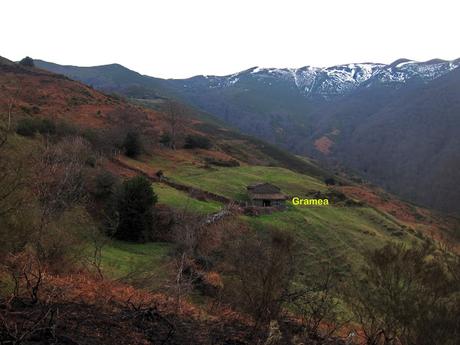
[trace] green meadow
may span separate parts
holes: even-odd
[[[363,255],[366,251],[380,247],[388,241],[402,241],[409,244],[417,240],[413,234],[401,229],[401,225],[391,216],[367,206],[348,206],[332,203],[328,206],[309,206],[303,205],[295,206],[288,200],[286,210],[256,217],[240,216],[240,219],[254,229],[260,231],[270,228],[276,228],[293,233],[301,241],[306,243],[309,249],[309,254],[313,256],[311,263],[315,264],[324,260],[332,260],[344,270],[362,263]],[[325,191],[329,188],[318,179],[282,168],[261,166],[243,166],[230,168],[218,167],[208,169],[189,164],[175,165],[156,159],[155,165],[160,166],[171,180],[238,200],[247,200],[246,185],[258,182],[270,182],[280,187],[283,193],[292,196],[304,196],[316,191]],[[205,213],[215,210],[222,205],[209,201],[199,201],[169,187],[161,186],[154,186],[159,195],[159,201],[173,207],[187,207],[193,211]]]

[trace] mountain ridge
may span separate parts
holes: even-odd
[[[452,105],[450,112],[460,111],[456,101],[460,96],[455,81],[459,76],[460,59],[449,61],[438,59],[421,62],[405,59],[399,59],[390,64],[348,64],[323,68],[303,67],[298,69],[252,68],[225,76],[196,76],[188,79],[168,80],[132,74],[128,78],[120,77],[120,73],[101,73],[100,68],[84,69],[85,73],[92,72],[90,76],[81,73],[76,75],[64,70],[57,71],[45,63],[37,61],[38,67],[61,73],[105,91],[120,93],[131,98],[144,99],[154,99],[166,96],[178,99],[215,116],[245,133],[275,144],[296,154],[311,156],[337,169],[345,168],[414,202],[449,212],[460,213],[460,192],[449,189],[454,180],[437,181],[439,188],[430,189],[426,196],[420,196],[420,191],[425,190],[426,176],[442,176],[442,166],[449,170],[460,168],[460,162],[452,155],[460,146],[452,138],[460,134],[455,132],[457,117],[452,117],[450,123],[453,129],[441,130],[442,134],[422,130],[429,124],[434,127],[439,127],[439,115]],[[425,152],[416,149],[416,155],[409,151],[404,134],[391,135],[390,128],[413,128],[413,135],[421,135],[414,139],[427,143]],[[377,149],[373,142],[392,147],[394,152],[386,151],[381,160],[389,164],[379,166],[378,170],[368,168],[373,160]],[[426,171],[426,175],[410,179],[394,173],[395,167],[404,167],[409,171]],[[376,130],[375,124],[389,122],[393,123],[382,131]],[[415,169],[422,161],[433,161],[427,168]],[[449,101],[445,102],[445,97],[435,90],[440,87],[449,95]],[[405,109],[397,119],[391,114],[397,109]],[[426,96],[422,103],[416,95],[421,92]],[[455,143],[449,150],[440,150],[449,143]],[[450,197],[443,201],[443,191],[447,191]],[[360,164],[356,157],[356,152],[360,152]],[[443,88],[444,82],[451,86]],[[423,109],[431,109],[429,114]],[[446,176],[456,176],[449,172]]]

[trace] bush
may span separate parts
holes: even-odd
[[[52,135],[56,133],[56,127],[55,122],[49,119],[43,119],[39,121],[38,124],[37,128],[39,133],[47,135]]]
[[[336,183],[335,179],[331,177],[329,177],[324,180],[324,181],[326,185],[335,185]]]
[[[153,224],[153,206],[157,201],[157,197],[153,191],[149,180],[142,176],[138,176],[125,181],[122,185],[117,198],[117,209],[119,217],[118,226],[115,233],[115,238],[122,240],[136,242],[142,242],[148,240],[152,230]]]
[[[58,137],[75,136],[79,134],[79,129],[73,124],[66,121],[60,121],[56,124],[56,128],[55,132]],[[80,134],[82,135],[81,136],[88,141],[91,142],[87,136],[86,137],[85,132],[84,132]]]
[[[136,158],[142,151],[142,145],[139,134],[135,132],[128,132],[123,143],[123,147],[125,151],[126,156],[133,158]]]
[[[236,167],[240,166],[239,162],[238,161],[233,159],[227,160],[223,160],[210,157],[206,157],[205,160],[207,164],[211,164],[216,166],[227,167]]]
[[[169,145],[171,142],[171,135],[168,133],[163,133],[160,138],[159,142],[164,145],[169,146]]]
[[[26,57],[22,59],[19,63],[20,65],[28,67],[32,67],[36,66],[34,64],[34,60],[28,56],[26,56]]]
[[[362,277],[353,280],[346,298],[349,303],[349,307],[364,331],[367,344],[408,344],[431,345],[441,344],[452,345],[457,344],[457,336],[460,331],[460,325],[457,321],[460,314],[460,300],[458,294],[458,282],[453,275],[448,273],[445,268],[451,260],[450,255],[443,256],[438,253],[427,243],[422,247],[405,248],[401,245],[390,244],[369,254],[366,266],[363,268]]]
[[[103,171],[95,177],[95,184],[93,194],[95,198],[102,200],[106,200],[112,196],[116,192],[117,178],[113,174],[107,171]]]
[[[294,238],[289,233],[270,229],[268,238],[260,234],[249,235],[230,243],[226,253],[228,257],[228,263],[232,269],[234,279],[226,284],[226,293],[230,295],[230,300],[242,309],[252,315],[258,326],[264,325],[277,318],[290,293],[298,264],[297,260],[299,248]]]
[[[34,136],[37,132],[42,134],[49,135],[54,135],[56,132],[56,127],[55,123],[51,120],[47,119],[31,118],[25,118],[18,121],[16,128],[16,132],[20,135],[25,136],[30,136],[28,137]]]
[[[19,121],[16,127],[16,130],[17,134],[28,137],[30,137],[34,136],[37,131],[37,128],[34,119],[30,118],[26,118]]]
[[[211,141],[207,138],[203,136],[197,135],[188,135],[186,138],[184,148],[189,149],[199,148],[203,149],[207,149],[211,148]]]

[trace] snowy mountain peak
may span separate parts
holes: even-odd
[[[329,98],[346,94],[361,87],[368,87],[377,83],[390,86],[399,87],[400,84],[408,82],[414,79],[427,82],[437,78],[460,66],[460,59],[449,61],[436,59],[425,62],[419,62],[407,59],[399,59],[390,64],[370,63],[352,63],[327,67],[320,67],[306,66],[298,68],[265,68],[257,66],[244,71],[223,77],[211,76],[206,76],[210,88],[237,87],[241,83],[252,81],[271,87],[280,82],[289,83],[296,89],[307,97],[319,96],[325,98]]]

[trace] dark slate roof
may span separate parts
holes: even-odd
[[[247,190],[251,193],[256,194],[276,194],[280,193],[280,188],[272,184],[268,183],[256,183],[258,184],[254,184],[247,186]]]
[[[251,193],[250,191],[249,195],[252,200],[286,200],[287,198],[287,196],[281,193],[277,193],[269,194],[265,193],[263,194],[259,194]]]

